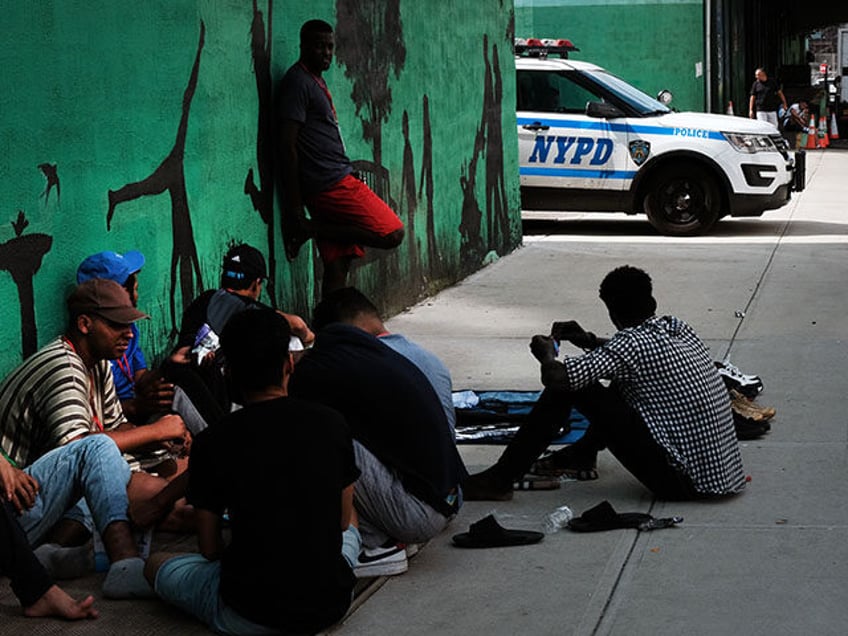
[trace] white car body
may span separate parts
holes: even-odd
[[[518,104],[517,114],[522,202],[524,210],[558,210],[646,212],[653,225],[662,233],[683,235],[703,232],[722,216],[756,216],[787,203],[795,180],[795,164],[779,131],[766,122],[725,115],[688,112],[677,113],[594,64],[572,60],[520,56],[516,57]]]

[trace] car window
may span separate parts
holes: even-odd
[[[518,71],[517,82],[517,110],[522,111],[552,112],[561,113],[584,113],[588,101],[604,101],[602,98],[572,81],[566,72],[534,71]]]

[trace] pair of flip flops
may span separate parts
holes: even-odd
[[[507,529],[500,525],[492,514],[470,525],[468,532],[457,534],[452,537],[453,544],[458,547],[469,548],[488,548],[527,545],[538,543],[544,538],[543,532]]]
[[[683,517],[656,518],[646,513],[618,513],[608,501],[604,501],[585,512],[581,516],[570,520],[567,527],[571,530],[578,532],[592,532],[626,528],[644,531],[671,527],[683,521]]]

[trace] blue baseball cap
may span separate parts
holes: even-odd
[[[88,280],[97,278],[113,280],[121,285],[125,284],[130,275],[141,270],[145,263],[145,257],[138,251],[128,251],[124,255],[111,251],[104,251],[92,255],[83,260],[77,270],[77,282],[82,283]]]

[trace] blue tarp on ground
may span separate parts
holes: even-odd
[[[493,390],[485,391],[462,390],[453,392],[453,398],[457,419],[456,431],[457,435],[457,443],[476,444],[507,444],[530,412],[542,391]],[[564,421],[560,434],[550,443],[555,444],[564,444],[573,443],[582,436],[588,424],[586,418],[574,408],[567,422]]]

